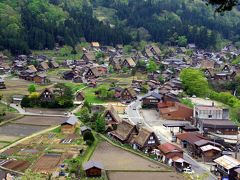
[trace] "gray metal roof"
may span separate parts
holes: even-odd
[[[81,126],[80,128],[81,132],[88,130],[92,131],[91,130],[91,128],[86,126]]]
[[[103,165],[101,163],[94,161],[91,160],[89,161],[84,164],[83,165],[83,170],[87,170],[94,167],[101,169],[103,169]]]
[[[77,123],[78,119],[76,116],[72,116],[62,124],[68,124],[75,125]]]
[[[150,92],[152,93],[149,93],[143,96],[142,99],[150,96],[155,97],[157,99],[162,99],[162,95],[155,92]]]

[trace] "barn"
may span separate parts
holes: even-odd
[[[61,132],[65,134],[73,134],[75,132],[78,121],[77,117],[75,116],[71,116],[71,117],[61,124]]]

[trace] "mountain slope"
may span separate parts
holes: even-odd
[[[0,50],[9,49],[13,54],[28,53],[30,49],[43,49],[47,48],[52,49],[56,43],[70,45],[74,47],[79,41],[81,37],[85,37],[87,41],[99,41],[103,44],[114,45],[120,43],[126,44],[135,41],[148,40],[182,46],[188,43],[194,43],[201,48],[218,48],[224,39],[233,41],[239,44],[240,24],[240,13],[236,10],[227,13],[223,16],[218,15],[214,16],[214,10],[209,6],[207,6],[199,0],[122,0],[45,0],[0,0]]]

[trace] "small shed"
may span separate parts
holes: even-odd
[[[101,177],[103,168],[103,165],[101,163],[93,161],[89,160],[91,161],[86,162],[83,166],[83,170],[85,171],[87,177]]]
[[[65,122],[61,124],[61,132],[65,134],[73,134],[75,131],[78,120],[76,116],[71,116],[70,118],[65,121]]]
[[[91,132],[91,128],[87,126],[81,126],[80,129],[81,134],[83,137],[84,133],[88,132]]]

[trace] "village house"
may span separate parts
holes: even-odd
[[[83,165],[83,170],[85,171],[86,175],[86,177],[101,177],[102,173],[103,168],[104,169],[102,164],[98,162],[93,161],[89,161],[84,164]]]
[[[64,134],[73,134],[75,132],[78,121],[77,117],[73,116],[71,116],[71,117],[61,124],[61,132]]]
[[[117,129],[113,131],[109,132],[109,134],[110,136],[124,144],[126,143],[130,143],[131,140],[133,136],[137,134],[138,132],[136,125],[133,124],[129,122],[123,120],[120,124],[117,125]]]
[[[88,69],[84,75],[85,78],[88,79],[94,79],[100,77],[100,74],[97,67],[90,67],[92,68],[88,68]]]
[[[154,58],[154,55],[150,48],[145,48],[144,52],[143,50],[143,55],[148,58]]]
[[[39,98],[41,102],[52,102],[54,99],[54,94],[52,90],[48,88],[45,88],[40,94]]]
[[[75,96],[75,100],[78,101],[84,101],[85,97],[83,92],[82,91],[78,91]]]
[[[130,68],[134,68],[136,65],[136,64],[132,58],[130,57],[128,57],[124,59],[121,64],[122,67]]]
[[[13,95],[12,98],[12,103],[18,105],[20,105],[22,100],[24,96],[22,95]]]
[[[41,71],[47,71],[49,68],[48,61],[44,61],[42,62],[41,62],[38,69]]]
[[[115,109],[114,108],[110,103],[104,113],[104,115],[103,115],[108,125],[109,124],[118,124],[122,122],[122,120]]]
[[[93,62],[96,61],[96,57],[94,52],[93,51],[89,51],[89,52],[83,54],[82,59],[87,63]]]
[[[172,158],[176,156],[182,158],[183,158],[183,150],[177,146],[173,144],[169,143],[165,143],[160,145],[159,144],[158,148],[160,151],[161,160],[165,163],[169,165],[173,164],[172,163]]]
[[[141,100],[142,102],[142,107],[145,108],[156,108],[158,107],[158,103],[160,103],[161,102],[163,98],[162,95],[159,94],[154,92],[149,93],[151,94],[147,94],[143,96]]]
[[[66,80],[72,80],[75,76],[75,72],[73,71],[65,71],[63,74],[63,78]]]
[[[111,65],[112,66],[114,71],[120,71],[122,67],[121,66],[121,57],[114,57],[111,59],[110,57],[109,65]]]
[[[2,79],[0,79],[0,89],[6,89],[5,81]]]
[[[42,85],[47,83],[48,82],[47,77],[45,74],[38,74],[33,77],[33,82],[37,84],[41,84]]]
[[[158,110],[161,118],[162,117],[163,119],[172,120],[177,120],[184,121],[188,120],[188,121],[192,119],[193,115],[193,109],[188,107],[185,105],[178,102],[166,101],[164,102],[162,102],[158,103]]]
[[[133,148],[133,149],[137,149],[146,152],[151,152],[152,150],[157,148],[160,144],[158,138],[154,132],[148,129],[144,128],[140,128],[137,135],[135,136],[133,136],[133,138],[130,143],[132,144]]]
[[[215,174],[221,177],[221,179],[238,180],[239,180],[238,177],[239,173],[238,173],[240,166],[240,161],[230,156],[224,155],[214,160],[215,164]]]
[[[190,132],[188,133],[180,133],[176,135],[177,143],[181,145],[183,148],[187,149],[188,153],[193,157],[198,157],[199,153],[198,151],[197,153],[197,148],[195,142],[197,142],[204,139],[207,139],[200,134],[195,132]]]
[[[161,52],[160,48],[157,46],[153,44],[153,45],[150,46],[150,50],[156,57],[160,58]]]
[[[29,72],[34,73],[38,72],[37,71],[36,67],[33,65],[29,65],[28,68]]]
[[[130,88],[124,88],[121,93],[120,98],[122,101],[131,101],[137,99],[137,94],[134,89]]]
[[[203,162],[211,162],[215,159],[221,156],[221,154],[222,150],[220,148],[210,144],[200,147],[201,151],[201,154]]]
[[[49,62],[49,67],[55,69],[55,68],[59,68],[59,65],[56,61],[52,60],[50,61]]]
[[[212,106],[200,105],[194,107],[194,111],[193,116],[194,114],[193,122],[199,129],[201,132],[205,132],[206,133],[211,132],[221,134],[230,135],[234,135],[238,134],[238,128],[233,122],[229,120],[229,111],[230,110],[217,107],[213,104]]]
[[[158,148],[160,151],[160,156],[162,161],[168,165],[171,166],[175,167],[176,170],[180,172],[183,172],[186,168],[191,169],[191,165],[186,161],[183,158],[183,150],[177,146],[170,143],[166,143],[159,145]]]
[[[94,48],[100,48],[100,43],[98,42],[91,42],[91,47]]]
[[[80,132],[83,137],[86,132],[91,132],[92,131],[90,127],[86,126],[81,126],[80,128]]]

